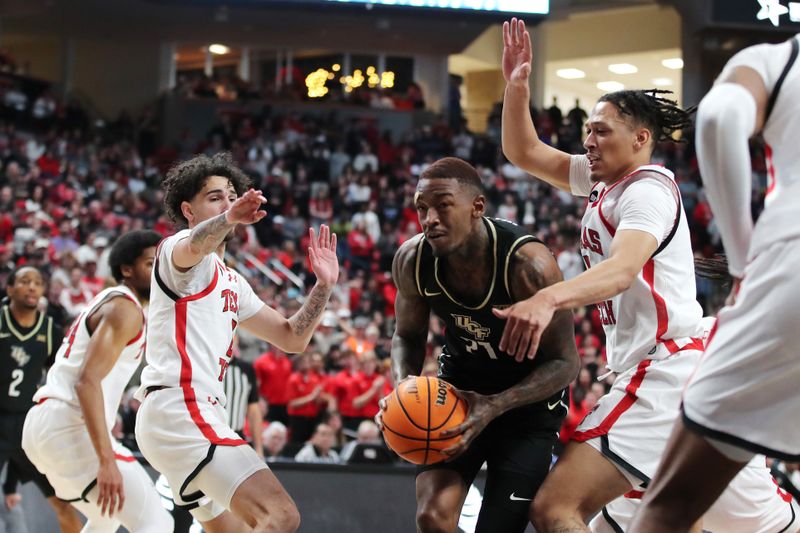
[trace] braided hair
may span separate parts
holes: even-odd
[[[615,105],[621,114],[630,116],[637,126],[642,126],[651,131],[654,143],[664,141],[685,142],[685,139],[677,140],[672,136],[676,132],[691,127],[693,123],[692,117],[697,107],[681,109],[676,101],[659,95],[673,94],[671,90],[649,89],[647,90],[625,90],[609,93],[602,96],[598,101],[611,103]]]

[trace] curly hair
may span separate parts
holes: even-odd
[[[200,155],[174,165],[168,172],[162,186],[165,193],[165,208],[168,215],[176,224],[185,225],[187,221],[182,212],[181,207],[182,202],[192,200],[202,189],[210,177],[219,176],[227,178],[239,196],[245,193],[251,184],[250,178],[234,164],[231,154],[227,152],[220,152],[211,157]]]
[[[112,275],[116,281],[121,283],[124,279],[122,271],[122,265],[132,266],[147,248],[157,246],[162,237],[159,233],[151,230],[136,230],[122,235],[114,242],[109,255],[108,262]]]
[[[684,110],[679,107],[676,101],[658,95],[674,94],[670,90],[649,89],[647,90],[623,90],[606,94],[600,98],[598,102],[609,102],[615,105],[621,114],[630,116],[637,126],[642,126],[651,131],[654,142],[668,141],[679,142],[685,142],[685,139],[677,140],[672,136],[676,132],[691,127],[693,123],[692,117],[697,107],[691,107]]]

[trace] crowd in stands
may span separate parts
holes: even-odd
[[[318,117],[284,116],[277,111],[222,119],[199,146],[159,147],[157,119],[147,110],[137,121],[124,115],[98,129],[76,103],[55,108],[48,122],[32,126],[8,113],[0,124],[0,287],[11,269],[26,263],[39,267],[49,280],[46,307],[63,325],[69,323],[107,282],[110,273],[106,261],[110,245],[122,232],[149,227],[167,236],[175,230],[162,209],[163,194],[158,186],[172,162],[195,154],[228,150],[268,198],[268,216],[254,226],[242,227],[228,248],[229,259],[250,281],[260,298],[283,314],[292,315],[313,279],[306,257],[308,227],[327,223],[338,236],[341,277],[322,322],[305,354],[289,355],[244,334],[239,337],[238,357],[255,365],[265,416],[265,456],[336,462],[354,437],[366,442],[380,441],[366,422],[378,411],[378,400],[393,388],[389,360],[396,290],[389,274],[397,246],[421,231],[412,201],[417,178],[426,165],[443,156],[456,155],[474,164],[484,181],[490,214],[521,224],[550,247],[567,279],[584,270],[579,251],[579,229],[585,202],[532,179],[504,159],[500,147],[500,109],[494,109],[484,135],[452,127],[444,119],[396,137],[381,131],[371,119],[357,119],[344,123]],[[692,143],[660,145],[653,159],[676,172],[697,256],[710,257],[720,250],[719,236],[699,178]],[[604,371],[604,339],[599,314],[590,307],[575,312],[575,333],[584,368],[571,388],[572,408],[561,437],[565,440],[614,379],[596,380]],[[582,127],[575,109],[563,117],[552,108],[535,113],[542,140],[569,151],[580,151]],[[424,374],[434,374],[443,337],[442,324],[432,317]],[[131,445],[137,401],[127,397],[115,431]],[[766,171],[762,149],[754,144],[754,213],[761,204]],[[698,280],[698,298],[709,313],[716,310],[723,290],[709,281]]]

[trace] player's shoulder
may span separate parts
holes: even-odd
[[[539,241],[530,241],[519,247],[513,254],[512,272],[509,290],[513,287],[514,293],[523,291],[527,294],[514,294],[520,298],[529,297],[540,289],[554,284],[563,280],[563,275],[552,252],[546,245]]]
[[[421,248],[424,242],[424,235],[420,233],[402,243],[396,252],[393,260],[392,273],[396,285],[400,278],[404,276],[413,275],[415,271],[418,257],[421,252]]]

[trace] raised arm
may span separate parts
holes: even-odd
[[[395,332],[392,338],[391,358],[394,381],[398,384],[407,376],[420,374],[424,365],[429,324],[430,308],[418,291],[415,278],[415,270],[417,247],[421,235],[405,242],[397,252],[393,260],[392,271],[393,280],[398,289],[395,302],[396,318]]]
[[[569,177],[570,163],[570,155],[547,145],[538,138],[530,113],[530,98],[529,77],[531,72],[532,56],[530,36],[522,20],[513,19],[503,24],[503,34],[504,44],[502,66],[506,84],[502,115],[502,146],[503,152],[510,162],[556,187],[569,192],[571,190]]]
[[[124,503],[123,479],[116,464],[116,459],[105,417],[105,410],[102,381],[113,368],[126,344],[139,333],[143,325],[143,321],[140,311],[133,302],[123,297],[116,297],[101,305],[87,320],[89,329],[93,331],[87,350],[86,357],[75,387],[87,429],[100,464],[97,475],[97,484],[99,489],[98,504],[103,515],[107,509],[109,517],[122,508]]]
[[[701,102],[698,109],[696,143],[699,166],[709,202],[717,222],[727,256],[729,273],[738,279],[743,275],[753,228],[753,221],[750,212],[752,174],[749,147],[749,137],[762,129],[768,97],[764,81],[756,71],[748,67],[739,66],[716,84]]]
[[[327,226],[321,225],[318,239],[313,228],[309,230],[311,244],[308,251],[312,268],[317,278],[317,282],[307,296],[301,308],[292,316],[287,319],[266,304],[253,316],[242,322],[242,327],[256,336],[278,347],[288,353],[299,353],[305,350],[317,325],[320,321],[335,284],[338,279],[339,270],[338,259],[336,255],[336,235],[331,233]]]
[[[192,229],[188,238],[183,239],[176,244],[172,253],[172,261],[177,268],[187,270],[198,264],[206,256],[216,251],[237,224],[251,224],[260,220],[266,215],[266,211],[260,210],[260,206],[267,201],[261,192],[251,189],[237,199],[230,198],[226,201],[232,201],[231,207],[221,214],[200,223]],[[211,194],[219,196],[218,201],[225,201],[225,196],[233,192],[219,190]]]

